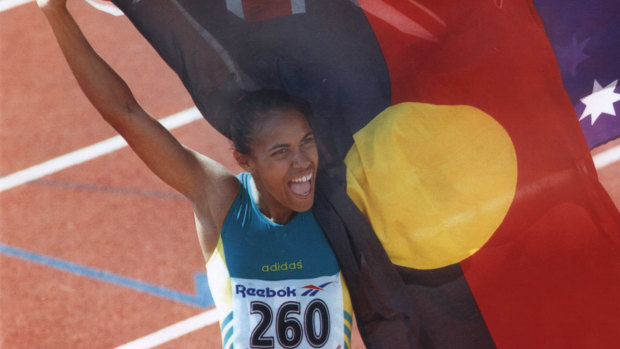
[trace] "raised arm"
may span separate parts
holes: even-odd
[[[204,196],[207,191],[214,195],[209,200],[219,201],[218,194],[221,194],[222,186],[232,185],[232,190],[236,190],[234,177],[231,181],[232,174],[218,163],[183,146],[156,120],[147,114],[138,104],[127,85],[120,77],[94,50],[88,42],[66,7],[66,0],[36,0],[51,26],[62,51],[83,92],[108,123],[117,130],[152,171],[168,184],[197,204],[204,204]],[[215,192],[210,191],[215,187]]]
[[[127,85],[95,51],[88,42],[66,7],[66,0],[36,0],[39,6],[50,23],[59,45],[69,65],[83,92],[103,117],[128,143],[133,150],[156,175],[193,202],[196,215],[199,238],[206,258],[210,254],[217,242],[226,213],[239,189],[239,184],[234,175],[223,166],[215,161],[181,145],[159,122],[147,114],[138,104]]]

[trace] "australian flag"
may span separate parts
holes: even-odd
[[[618,136],[618,32],[620,5],[617,1],[437,0],[113,0],[183,81],[201,112],[214,127],[224,131],[225,120],[218,120],[217,92],[234,87],[282,89],[306,99],[313,105],[321,162],[314,212],[338,258],[350,292],[360,333],[368,348],[616,348],[620,301],[620,214],[598,180],[588,147]]]
[[[620,78],[620,19],[620,3],[613,1],[600,0],[578,1],[536,0],[535,5],[543,21],[547,35],[552,45],[559,64],[565,88],[575,108],[590,149],[620,136],[620,86],[617,82]]]

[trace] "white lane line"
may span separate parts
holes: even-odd
[[[620,144],[603,152],[594,156],[593,158],[596,169],[601,169],[616,162],[620,161]]]
[[[3,12],[18,6],[31,2],[33,0],[1,0],[0,3],[0,12]]]
[[[217,313],[215,309],[212,309],[162,329],[146,336],[117,347],[113,349],[149,349],[175,339],[184,335],[215,323],[218,321]]]
[[[116,16],[122,16],[124,13],[110,1],[106,0],[86,0],[86,2],[93,6],[95,8],[106,13]]]
[[[90,4],[97,9],[115,16],[120,16],[124,13],[109,1],[101,0],[85,0]],[[0,0],[0,13],[25,4],[34,1],[32,0]]]
[[[128,145],[121,136],[116,136],[106,140],[64,155],[0,178],[0,192],[4,191],[62,170],[84,162],[88,161],[115,151]],[[197,108],[193,107],[167,117],[159,121],[168,129],[171,130],[202,118]]]

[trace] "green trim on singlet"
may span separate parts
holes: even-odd
[[[221,324],[222,340],[224,349],[225,348],[227,348],[232,339],[234,333],[234,329],[232,325],[233,315],[232,311],[224,320]],[[228,326],[228,329],[225,328]]]

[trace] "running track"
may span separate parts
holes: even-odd
[[[42,16],[33,3],[18,4],[0,0],[0,198],[0,348],[133,348],[216,348],[220,346],[219,332],[209,297],[204,296],[204,264],[195,236],[190,204],[151,174],[100,119],[78,89]],[[154,115],[160,116],[182,142],[214,158],[235,170],[228,143],[200,119],[182,85],[125,18],[103,14],[78,1],[73,1],[71,7],[94,46],[129,83],[141,104]],[[594,150],[594,155],[609,151],[611,162],[598,158],[600,178],[620,207],[620,162],[616,161],[620,140]],[[363,348],[356,335],[354,348]]]

